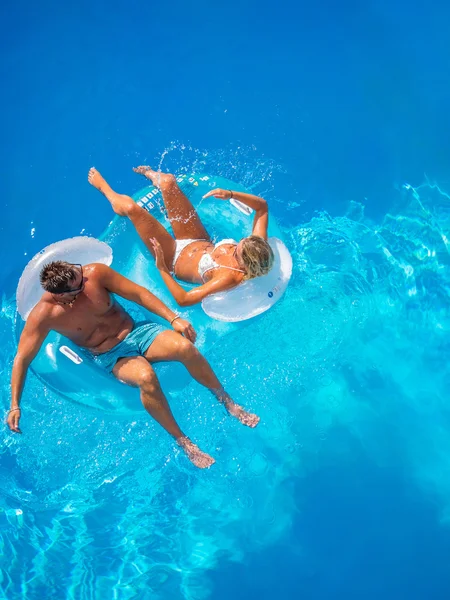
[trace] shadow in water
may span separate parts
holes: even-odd
[[[250,597],[262,599],[283,598],[328,599],[334,597],[354,599],[378,600],[383,597],[407,598],[411,600],[445,600],[450,589],[450,574],[448,567],[450,556],[450,529],[445,525],[440,525],[431,499],[424,498],[408,480],[398,460],[394,459],[395,467],[380,468],[367,458],[354,441],[353,462],[324,467],[304,478],[290,481],[288,485],[294,486],[298,509],[289,540],[257,554],[248,555],[245,564],[225,564],[211,576],[214,586],[211,597],[226,596],[237,600]]]

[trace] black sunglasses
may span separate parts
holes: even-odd
[[[72,289],[68,289],[61,292],[59,293],[69,293],[71,294],[76,293],[80,293],[84,287],[84,282],[83,269],[81,264],[74,264],[71,266],[78,267],[79,267],[81,274],[81,283],[79,287]]]

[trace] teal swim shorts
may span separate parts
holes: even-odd
[[[112,373],[114,367],[117,361],[122,358],[137,356],[143,356],[159,334],[169,328],[156,323],[149,321],[136,324],[134,328],[124,339],[111,349],[104,353],[95,355],[89,352],[90,356],[96,364],[110,373]]]

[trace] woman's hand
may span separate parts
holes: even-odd
[[[227,190],[219,188],[216,188],[203,196],[203,199],[213,196],[214,197],[223,200],[229,200],[233,197],[233,193],[232,190]]]
[[[159,242],[156,238],[150,238],[150,242],[152,246],[154,252],[155,262],[157,269],[160,270],[170,272],[165,262],[164,254],[161,246]]]

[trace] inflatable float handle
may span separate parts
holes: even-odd
[[[78,365],[82,363],[83,361],[81,357],[70,348],[64,345],[59,348],[59,351],[73,362]]]
[[[253,211],[252,209],[241,202],[233,198],[231,200],[230,198],[230,203],[241,212],[246,215],[249,216]]]

